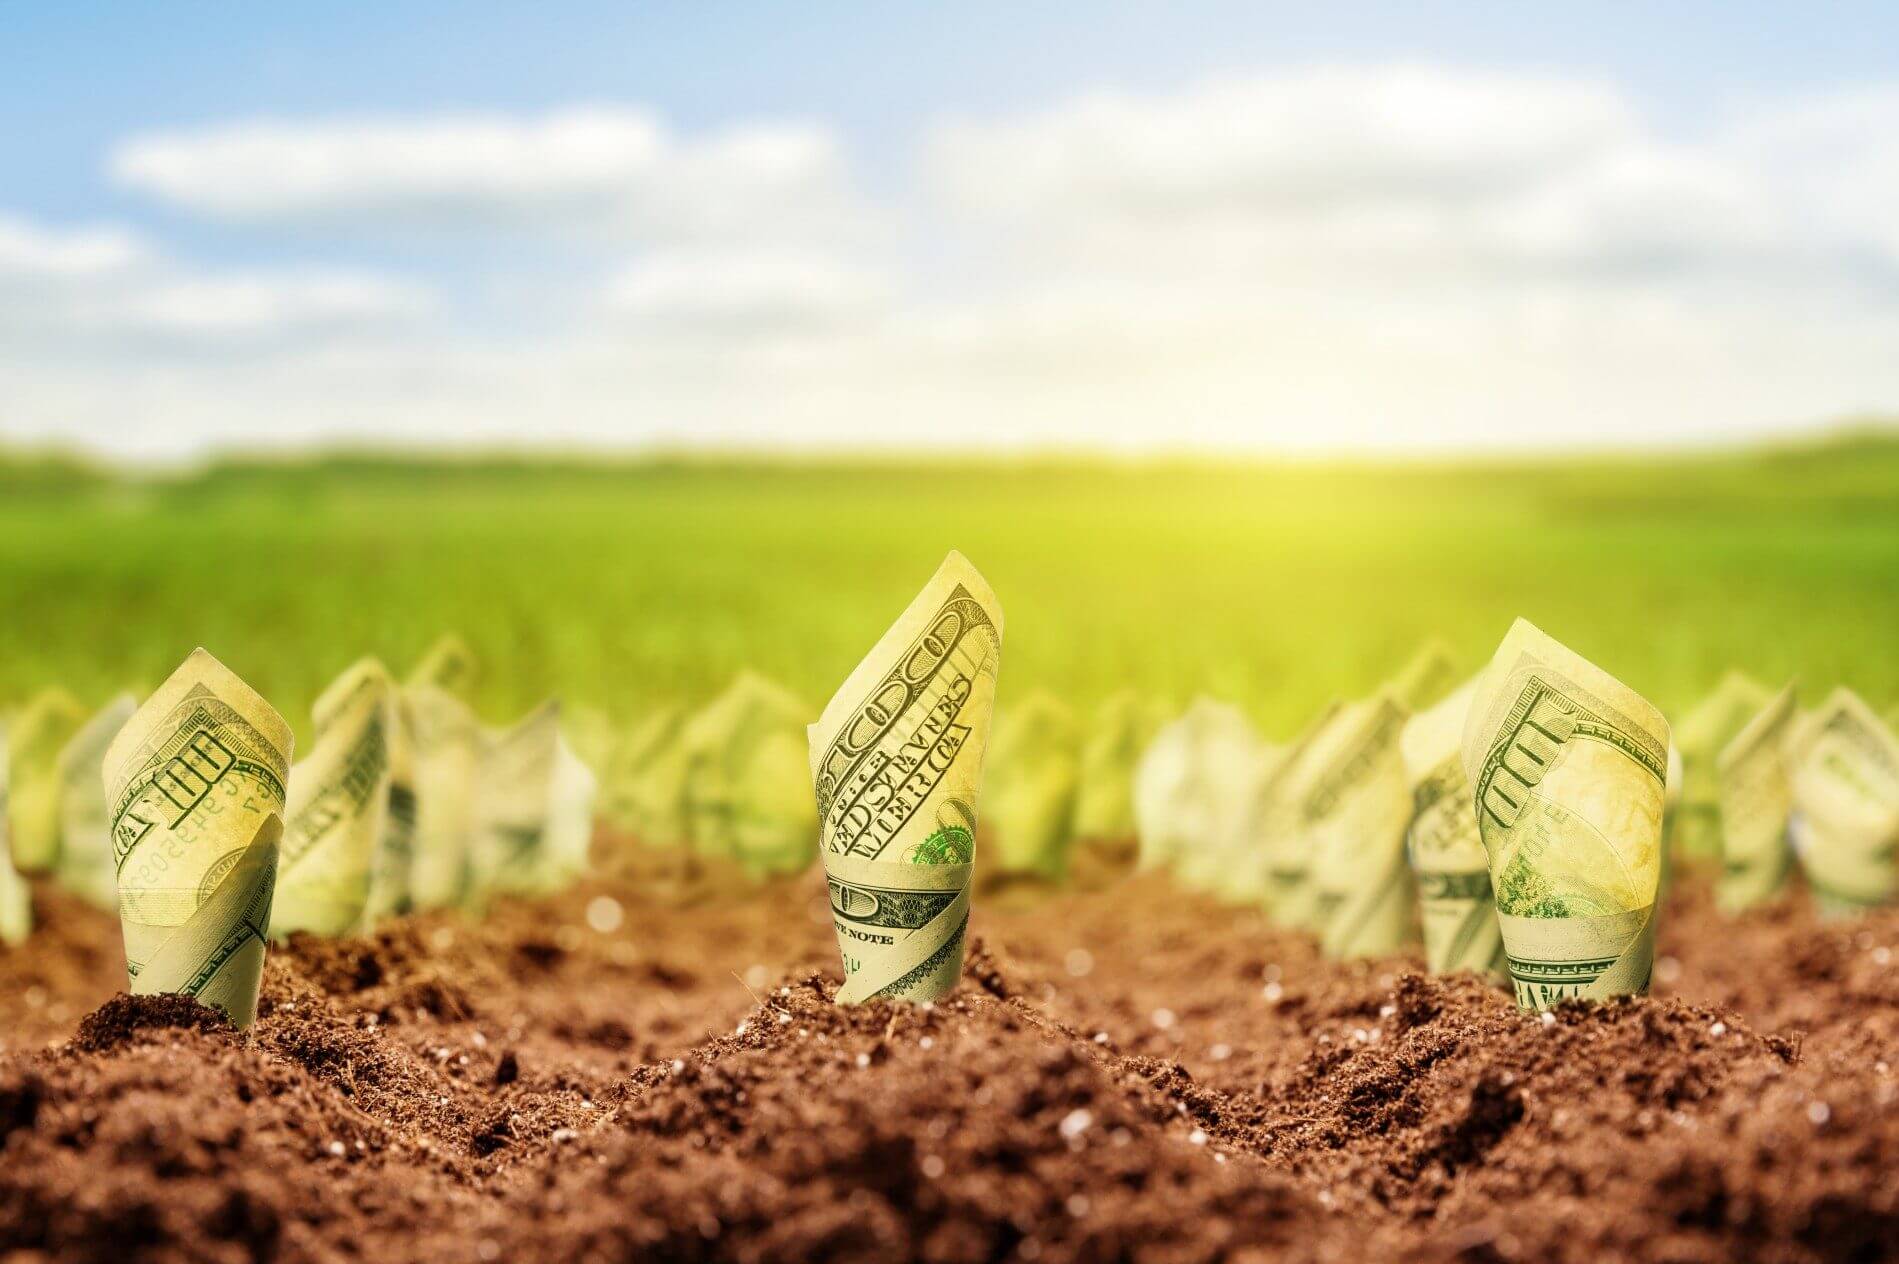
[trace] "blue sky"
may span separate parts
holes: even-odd
[[[1899,14],[1892,6],[1262,4],[815,5],[11,5],[0,35],[0,361],[0,436],[174,457],[238,443],[299,446],[331,441],[640,444],[1198,446],[1305,450],[1701,442],[1825,423],[1845,412],[1899,408],[1887,337],[1899,323],[1899,238],[1881,226],[1896,171]]]
[[[206,123],[244,114],[301,115],[459,107],[544,108],[582,99],[654,102],[686,128],[757,115],[810,114],[836,121],[875,159],[901,163],[907,138],[940,113],[1005,111],[1048,104],[1080,89],[1109,86],[1165,91],[1204,75],[1323,61],[1423,58],[1469,64],[1544,67],[1614,78],[1654,103],[1673,126],[1692,133],[1714,115],[1804,90],[1890,78],[1899,52],[1899,7],[1874,3],[1798,6],[1751,3],[1446,4],[1336,1],[1323,4],[1175,3],[928,4],[911,1],[880,4],[391,3],[378,5],[81,3],[9,6],[0,26],[13,53],[0,83],[0,189],[10,204],[55,214],[89,214],[114,203],[98,179],[98,156],[128,131]]]

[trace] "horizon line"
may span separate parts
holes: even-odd
[[[1164,443],[1149,445],[1064,443],[955,445],[844,443],[694,443],[662,439],[626,445],[575,441],[462,443],[352,438],[282,445],[225,444],[177,457],[123,456],[80,441],[0,438],[0,470],[63,466],[78,472],[121,478],[164,480],[235,468],[272,468],[348,462],[394,466],[478,467],[509,464],[550,467],[652,468],[670,466],[891,467],[957,464],[1030,467],[1039,465],[1192,466],[1215,462],[1267,467],[1428,467],[1475,463],[1559,464],[1580,461],[1761,455],[1899,442],[1899,415],[1871,414],[1844,417],[1814,426],[1632,444],[1472,444],[1449,448],[1344,446],[1334,448]]]

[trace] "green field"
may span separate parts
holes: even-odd
[[[44,460],[0,461],[0,705],[56,681],[95,703],[122,686],[154,685],[193,645],[206,644],[301,722],[316,691],[354,656],[373,651],[401,670],[443,629],[459,629],[486,660],[481,710],[498,721],[552,692],[628,717],[658,699],[700,700],[748,664],[785,681],[817,707],[953,545],[991,578],[1008,616],[1001,703],[1042,685],[1082,705],[1128,683],[1179,701],[1200,690],[1244,701],[1271,734],[1286,733],[1329,696],[1361,693],[1397,666],[1424,636],[1441,633],[1474,670],[1517,614],[1526,615],[1673,711],[1691,702],[1731,665],[1771,681],[1798,674],[1812,696],[1842,680],[1884,707],[1899,691],[1899,438],[1864,436],[1815,445],[1706,456],[1451,464],[1104,463],[1073,460],[888,464],[436,462],[344,457],[297,464],[237,462],[149,483]]]

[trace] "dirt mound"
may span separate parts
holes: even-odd
[[[72,1042],[73,1049],[90,1053],[101,1053],[126,1046],[145,1032],[177,1030],[236,1033],[229,1020],[220,1011],[206,1007],[192,997],[173,995],[136,996],[121,994],[111,999],[81,1020]]]
[[[1899,914],[1823,925],[1795,898],[1743,920],[1721,920],[1694,881],[1677,890],[1662,925],[1656,998],[1525,1015],[1481,979],[1424,977],[1413,959],[1323,963],[1308,941],[1149,881],[979,909],[964,987],[936,1007],[835,1007],[836,968],[821,882],[810,877],[735,900],[676,907],[626,883],[600,884],[543,904],[505,904],[479,925],[448,915],[408,918],[362,940],[294,939],[270,956],[258,1024],[242,1034],[185,1000],[117,997],[111,920],[49,895],[41,904],[64,924],[0,958],[0,1009],[26,1020],[0,1054],[0,1245],[76,1259],[1146,1260],[1380,1258],[1869,1260],[1899,1251]]]

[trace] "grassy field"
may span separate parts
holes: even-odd
[[[1181,701],[1200,689],[1244,701],[1270,733],[1286,733],[1328,696],[1361,693],[1399,665],[1422,638],[1440,633],[1475,670],[1516,615],[1526,615],[1672,710],[1688,705],[1732,665],[1774,682],[1797,673],[1813,695],[1843,680],[1883,707],[1899,690],[1899,438],[1861,437],[1817,445],[1711,456],[1521,463],[1356,466],[1225,463],[619,464],[438,463],[339,458],[294,465],[235,462],[157,482],[135,482],[65,464],[0,458],[0,705],[56,681],[96,703],[121,686],[152,686],[195,644],[210,646],[302,724],[315,692],[354,656],[373,651],[401,669],[444,628],[462,631],[486,659],[481,708],[499,721],[553,691],[627,717],[659,698],[702,699],[748,664],[787,682],[816,708],[953,545],[989,576],[1008,612],[1001,705],[1039,685],[1084,705],[1127,683]]]

